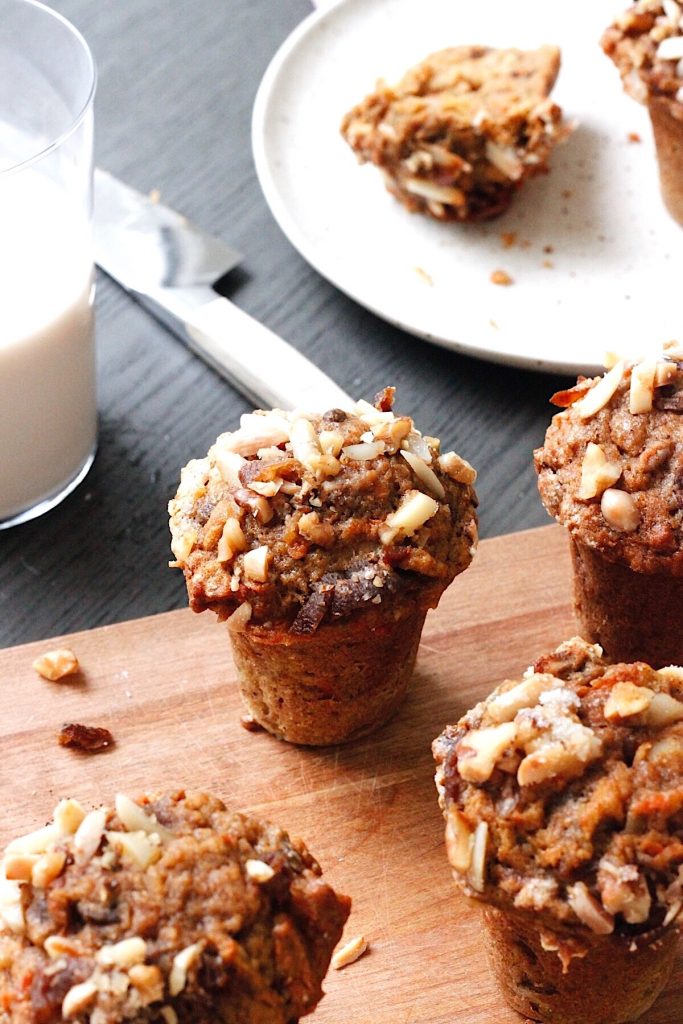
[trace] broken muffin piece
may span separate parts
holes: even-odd
[[[438,51],[408,71],[395,87],[382,84],[344,117],[340,131],[361,162],[372,162],[382,170],[388,190],[411,212],[424,212],[439,220],[475,221],[493,218],[506,210],[517,190],[527,178],[547,170],[547,160],[555,144],[565,138],[570,130],[562,121],[562,110],[548,98],[560,68],[560,50],[550,45],[534,51],[496,49],[480,46],[459,46]]]

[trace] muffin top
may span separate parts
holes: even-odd
[[[87,814],[76,800],[61,800],[49,825],[10,843],[4,854],[0,901],[0,988],[4,1019],[21,1024],[42,1024],[77,1019],[103,1024],[132,1020],[177,1024],[185,1019],[208,1024],[218,1019],[231,1024],[285,1024],[312,1010],[322,995],[320,985],[350,909],[349,899],[338,895],[320,879],[320,868],[301,842],[292,841],[285,831],[243,815],[229,813],[220,801],[206,794],[176,794],[144,797],[135,802],[120,794],[113,808],[100,808]]]
[[[626,92],[639,102],[646,103],[651,96],[669,98],[674,112],[679,104],[683,104],[683,7],[675,0],[639,0],[615,19],[615,23],[606,30],[601,40],[602,48],[618,67]]]
[[[534,453],[540,494],[546,509],[578,539],[610,560],[623,562],[636,572],[683,574],[683,347],[671,343],[661,356],[630,365],[620,359],[605,376],[591,379],[580,378],[574,388],[555,394],[551,401],[565,409],[553,417],[543,446]]]
[[[456,880],[467,895],[525,914],[563,935],[639,933],[675,919],[683,904],[683,668],[652,669],[644,663],[607,665],[600,648],[575,637],[529,667],[520,680],[506,681],[435,740],[436,779],[446,823],[446,846]]]
[[[242,417],[239,430],[220,435],[206,458],[192,461],[182,472],[180,488],[169,506],[174,564],[184,570],[191,607],[197,612],[211,607],[224,620],[238,608],[245,624],[283,627],[300,634],[313,633],[321,623],[370,609],[381,610],[387,603],[407,598],[425,607],[434,606],[446,585],[470,563],[476,542],[476,497],[472,486],[476,474],[470,465],[454,453],[439,454],[439,441],[421,435],[410,417],[393,415],[393,388],[387,388],[371,404],[359,401],[350,413],[336,408],[319,415],[262,410]]]

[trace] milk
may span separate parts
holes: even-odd
[[[67,488],[88,464],[96,445],[96,412],[92,298],[94,273],[86,213],[71,203],[67,192],[40,172],[38,163],[35,167],[0,175],[0,524],[44,501],[49,501]]]

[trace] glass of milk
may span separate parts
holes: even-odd
[[[42,514],[66,497],[84,477],[93,461],[97,437],[93,319],[94,274],[91,240],[93,108],[96,74],[93,59],[84,38],[62,16],[33,0],[0,0],[0,528],[5,528]]]

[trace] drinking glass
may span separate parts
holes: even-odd
[[[35,0],[0,0],[0,529],[39,516],[65,498],[83,478],[93,462],[97,438],[93,315],[94,277],[91,238],[92,192],[93,108],[96,74],[92,55],[83,37],[65,18]]]

